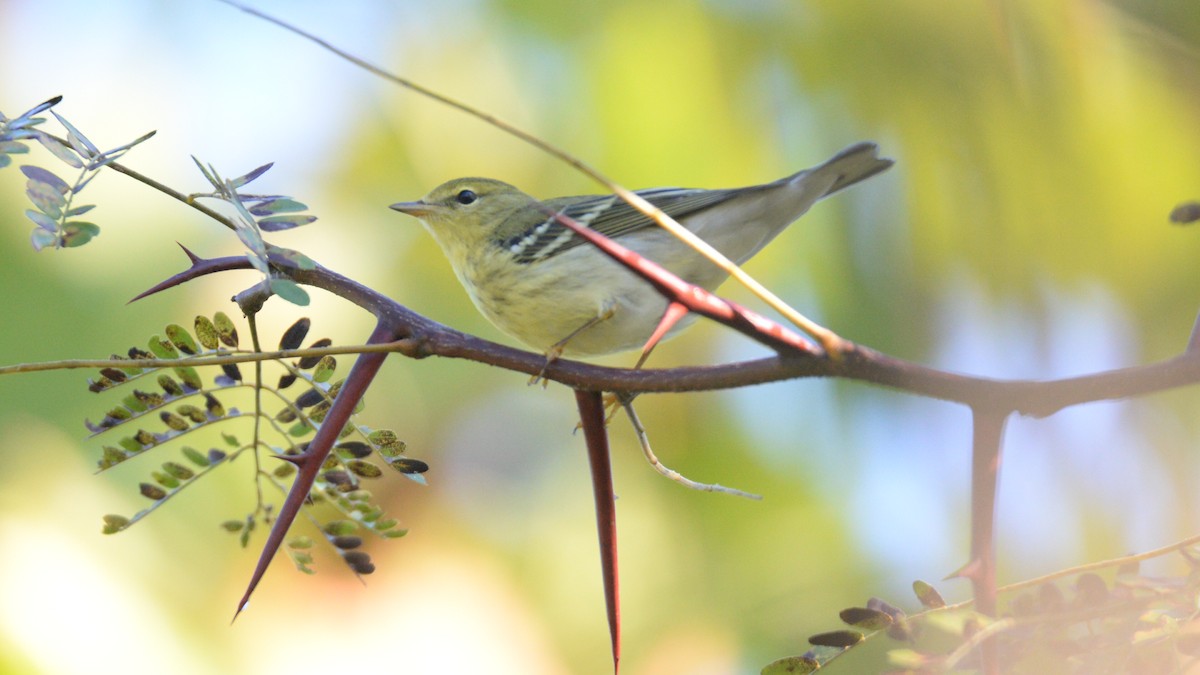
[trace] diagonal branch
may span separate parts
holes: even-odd
[[[360,354],[313,439],[302,454],[280,458],[294,463],[298,469],[297,475],[275,520],[243,597],[238,604],[234,619],[244,610],[251,596],[264,575],[271,561],[278,551],[301,508],[307,500],[315,480],[340,433],[348,422],[353,411],[386,358],[387,353],[366,353]],[[373,332],[367,343],[391,342],[395,336],[381,324]]]

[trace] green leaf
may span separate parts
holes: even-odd
[[[310,301],[308,294],[297,284],[291,280],[280,278],[272,278],[270,284],[272,292],[281,298],[289,302],[298,306],[307,306]]]
[[[372,524],[372,529],[378,532],[380,532],[394,528],[399,523],[394,519],[376,519]]]
[[[85,136],[62,116],[51,110],[51,114],[68,130],[68,141],[72,146],[81,156],[90,157],[100,154],[98,148]]]
[[[43,184],[47,188],[60,196],[64,196],[71,191],[70,185],[55,174],[43,168],[29,165],[25,165],[21,167],[22,173],[32,182]]]
[[[70,148],[48,134],[37,132],[34,137],[41,143],[41,145],[53,154],[61,161],[76,169],[82,168],[84,164],[75,152]]]
[[[899,669],[906,671],[917,671],[927,665],[931,657],[912,649],[894,649],[887,652],[888,660],[889,664]]]
[[[265,231],[270,232],[282,231],[309,224],[317,220],[317,216],[297,214],[292,215],[282,215],[270,216],[258,219],[257,222],[260,228]]]
[[[290,198],[284,197],[278,197],[254,205],[247,208],[252,215],[259,216],[267,216],[279,213],[289,213],[303,211],[308,208],[306,205]]]
[[[294,537],[288,541],[287,545],[291,548],[296,549],[306,549],[311,548],[314,544],[313,540],[310,537],[301,535]]]
[[[245,526],[245,522],[238,520],[226,520],[221,525],[222,528],[229,532],[240,532]]]
[[[301,270],[311,270],[316,268],[316,263],[309,257],[298,251],[272,245],[267,245],[272,258],[280,258],[287,261]]]
[[[148,348],[157,358],[164,359],[175,359],[179,357],[179,353],[171,342],[158,335],[154,335],[148,343]]]
[[[399,440],[394,431],[385,429],[381,429],[370,432],[367,437],[368,441],[385,457],[393,457],[402,453],[406,448],[406,444]]]
[[[195,368],[188,366],[183,366],[172,369],[187,390],[197,391],[203,388],[203,382]]]
[[[821,667],[819,662],[814,658],[808,655],[801,655],[781,658],[762,668],[761,675],[803,675],[817,671]]]
[[[358,526],[355,522],[347,520],[338,520],[326,524],[323,529],[326,534],[332,537],[343,536],[354,534],[357,530]]]
[[[26,216],[42,229],[51,233],[57,233],[58,227],[58,221],[42,212],[31,209],[25,211]]]
[[[229,181],[234,188],[239,188],[251,182],[261,176],[273,166],[273,162],[258,167],[244,175],[235,178]]]
[[[207,467],[211,465],[209,458],[195,449],[189,446],[182,447],[182,452],[185,457],[194,464],[199,467]]]
[[[312,373],[313,382],[323,383],[328,381],[335,373],[337,363],[335,358],[331,355],[326,355],[318,362]]]
[[[82,246],[99,234],[100,228],[93,223],[80,221],[69,221],[63,227],[62,241],[64,246],[68,248]]]
[[[59,240],[57,233],[49,232],[40,228],[35,228],[31,235],[31,243],[35,251],[40,251],[49,247],[57,247]]]
[[[169,475],[179,480],[184,481],[194,478],[196,474],[190,469],[180,464],[173,462],[167,462],[162,465],[163,470]]]
[[[201,424],[208,420],[207,412],[191,404],[183,404],[176,409],[177,413],[189,420],[194,424]]]
[[[65,197],[51,186],[41,182],[31,180],[27,182],[27,196],[37,209],[56,220],[62,217],[62,208],[66,203]]]
[[[219,344],[219,340],[217,330],[212,321],[208,317],[201,315],[197,315],[194,321],[194,330],[198,341],[203,348],[209,351],[216,350]]]
[[[0,154],[10,155],[13,154],[27,154],[29,151],[29,147],[21,142],[15,141],[0,141]]]
[[[113,534],[122,530],[129,526],[130,520],[126,517],[119,515],[110,514],[103,516],[103,523],[102,534]]]

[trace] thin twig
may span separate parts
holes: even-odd
[[[664,465],[657,457],[653,451],[644,428],[632,405],[632,400],[628,397],[619,397],[619,402],[626,412],[640,444],[644,455],[651,466],[661,475],[690,489],[706,492],[722,493],[754,500],[761,500],[763,496],[715,484],[702,483],[690,479]]]

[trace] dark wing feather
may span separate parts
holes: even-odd
[[[652,220],[613,194],[587,197],[570,197],[547,201],[546,206],[551,209],[561,209],[561,213],[609,237],[615,239],[650,226],[658,227]],[[538,223],[524,232],[501,243],[512,251],[519,263],[528,263],[553,256],[585,242],[549,215],[546,220]],[[742,190],[736,189],[714,190],[675,188],[657,188],[638,191],[638,194],[676,220],[723,202]]]

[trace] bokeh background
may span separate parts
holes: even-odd
[[[766,181],[819,162],[849,143],[872,138],[898,163],[893,170],[820,205],[749,265],[750,271],[799,308],[849,338],[890,354],[955,371],[999,377],[1050,378],[1144,363],[1179,353],[1196,317],[1200,232],[1167,223],[1175,204],[1200,196],[1200,16],[1191,0],[834,0],[329,2],[264,0],[256,4],[361,56],[560,144],[627,186],[721,187]],[[86,392],[82,370],[0,377],[0,671],[19,673],[304,673],[349,668],[363,672],[601,673],[609,666],[587,467],[569,390],[526,386],[526,377],[461,361],[391,359],[370,394],[363,422],[393,429],[431,466],[428,488],[391,476],[373,487],[410,536],[368,546],[380,569],[361,584],[327,553],[309,578],[278,558],[246,614],[228,626],[263,537],[244,550],[217,524],[247,514],[255,500],[247,461],[220,470],[129,531],[106,538],[99,517],[144,508],[136,483],[178,451],[167,447],[96,476],[101,440],[86,439],[82,419],[99,417],[115,401]],[[655,475],[641,458],[626,422],[613,423],[627,673],[751,673],[777,657],[804,651],[806,635],[837,627],[836,611],[878,595],[911,609],[910,581],[941,579],[967,556],[969,421],[966,409],[853,383],[798,381],[729,392],[642,398],[639,408],[662,460],[689,476],[763,494],[762,503],[688,491]],[[322,220],[276,238],[442,322],[503,341],[472,308],[431,239],[414,222],[385,208],[457,175],[495,175],[543,197],[596,190],[582,175],[477,121],[392,86],[291,35],[212,0],[132,1],[0,0],[0,109],[11,116],[60,93],[59,111],[103,147],[158,130],[126,163],[184,192],[204,188],[189,153],[234,176],[270,160],[277,166],[255,185],[304,200]],[[1091,405],[1009,426],[997,541],[1002,582],[1167,544],[1197,531],[1198,391],[1179,391],[1135,401]],[[0,364],[109,355],[198,313],[237,312],[227,299],[254,279],[230,274],[127,306],[127,299],[184,265],[176,240],[205,256],[237,253],[235,237],[175,203],[115,173],[88,188],[103,235],[78,251],[32,252],[21,176],[15,167],[0,171]],[[301,314],[337,343],[361,343],[372,324],[365,314],[319,294],[306,310],[273,301],[262,319],[267,344]],[[655,366],[732,361],[762,355],[762,347],[705,324],[657,351]],[[943,582],[948,599],[967,598],[965,582]]]

